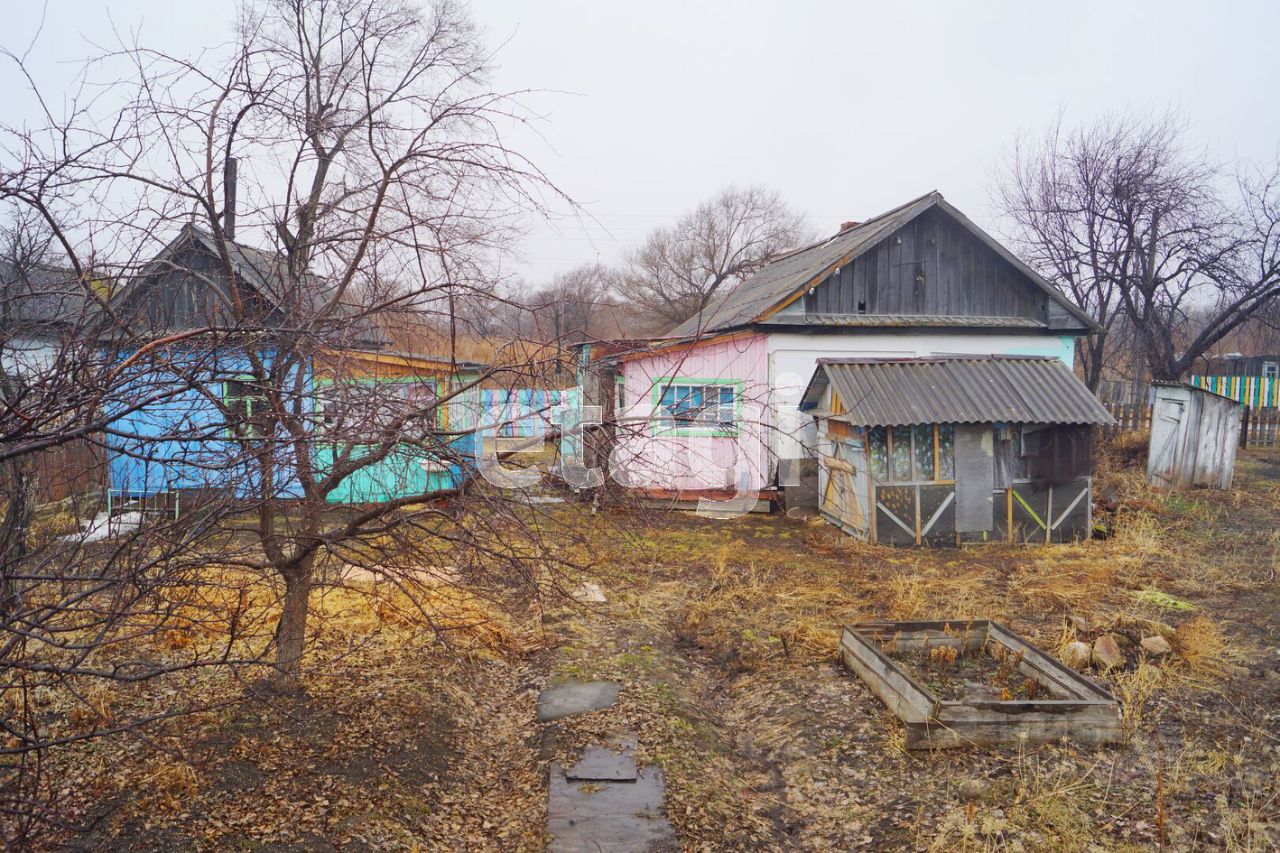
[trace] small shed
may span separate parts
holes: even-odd
[[[910,545],[953,545],[968,541],[1050,542],[1088,537],[1091,529],[1092,427],[1112,423],[1112,417],[1064,363],[1054,358],[1006,356],[959,356],[909,359],[820,359],[800,406],[816,419],[818,430],[819,508],[824,517],[849,533],[876,543]]]
[[[1227,489],[1231,487],[1243,409],[1241,404],[1230,398],[1199,387],[1177,382],[1152,383],[1153,402],[1148,459],[1147,481],[1153,485],[1173,489],[1200,487]]]

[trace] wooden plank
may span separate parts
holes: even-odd
[[[893,713],[905,722],[920,721],[932,717],[936,700],[912,678],[855,632],[846,628],[842,636],[840,647],[841,658],[845,665],[857,674],[873,693],[885,703]]]
[[[1044,654],[1012,631],[988,620],[871,622],[846,626],[841,638],[841,658],[906,725],[906,747],[913,749],[932,749],[972,745],[995,746],[1012,743],[1045,743],[1068,737],[1082,743],[1109,743],[1122,739],[1121,708],[1107,690]],[[1014,653],[1022,652],[1020,671],[1042,683],[1048,682],[1071,698],[1009,701],[940,702],[878,647],[879,642],[894,642],[896,652],[918,651],[927,645],[958,645],[972,641],[995,641]],[[970,636],[955,636],[956,626],[964,626]]]
[[[1059,685],[1073,696],[1113,701],[1113,695],[1101,685],[1043,653],[1026,640],[1009,629],[997,623],[991,623],[988,627],[988,636],[994,639],[1014,652],[1022,651],[1023,661],[1034,665],[1036,670]]]

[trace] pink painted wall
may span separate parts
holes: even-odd
[[[672,490],[725,489],[744,482],[753,491],[767,485],[768,459],[768,382],[767,353],[764,334],[726,340],[706,342],[695,347],[668,354],[661,353],[625,362],[622,369],[623,387],[622,412],[627,421],[620,435],[613,466],[624,465],[628,474],[628,486]],[[656,423],[655,397],[669,378],[740,380],[738,435],[664,435]]]

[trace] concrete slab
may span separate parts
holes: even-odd
[[[616,703],[621,686],[616,682],[603,681],[581,682],[570,681],[563,684],[550,686],[544,689],[539,697],[537,708],[538,720],[547,721],[573,715],[612,707]]]
[[[551,766],[548,825],[552,839],[547,850],[557,853],[672,853],[679,850],[673,828],[662,813],[665,784],[660,768],[650,767],[639,770],[635,782],[570,782],[558,764]]]
[[[636,781],[638,774],[636,759],[637,738],[634,734],[621,733],[610,736],[604,744],[588,746],[577,763],[565,773],[568,781]]]

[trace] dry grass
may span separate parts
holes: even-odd
[[[682,617],[681,632],[700,646],[748,670],[781,660],[813,660],[833,657],[838,642],[838,625],[857,620],[864,612],[851,601],[850,589],[831,573],[796,567],[790,570],[772,567],[730,565],[730,556],[735,549],[727,545],[719,550],[696,594],[690,595]]]
[[[1178,625],[1172,638],[1172,643],[1179,657],[1193,674],[1203,676],[1222,676],[1230,664],[1232,655],[1231,645],[1218,625],[1209,616],[1197,615]]]

